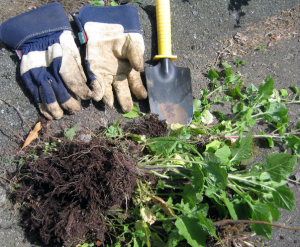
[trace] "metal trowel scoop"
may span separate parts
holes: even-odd
[[[177,56],[172,55],[171,36],[170,2],[170,0],[156,0],[156,14],[157,24],[158,46],[158,55],[154,56],[154,60],[160,60],[156,66],[145,68],[145,73],[147,85],[150,108],[151,112],[158,114],[160,119],[165,120],[169,123],[178,123],[186,125],[192,121],[193,113],[193,100],[191,82],[190,69],[174,66],[171,61],[177,59]]]

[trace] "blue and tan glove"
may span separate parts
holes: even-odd
[[[63,108],[72,114],[80,110],[80,102],[75,98],[78,96],[85,101],[92,97],[92,91],[86,86],[86,77],[82,68],[80,55],[71,32],[71,27],[67,17],[60,3],[52,3],[25,13],[10,19],[0,26],[0,40],[8,46],[16,50],[21,60],[20,68],[22,77],[34,98],[41,112],[49,119],[60,119],[64,113]]]
[[[137,9],[133,6],[128,5],[109,7],[103,7],[87,5],[81,8],[79,13],[71,13],[80,31],[79,36],[82,43],[87,42],[86,47],[86,64],[89,77],[91,81],[91,85],[94,95],[93,99],[97,101],[103,100],[106,105],[112,107],[114,102],[112,85],[114,89],[123,112],[130,112],[133,108],[133,104],[130,89],[139,100],[147,98],[147,92],[143,85],[139,71],[143,69],[144,63],[143,54],[144,56],[144,42],[141,34],[138,14]]]

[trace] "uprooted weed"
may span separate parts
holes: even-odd
[[[79,243],[100,241],[105,243],[107,238],[114,238],[114,232],[108,227],[110,215],[115,214],[114,209],[123,208],[127,210],[131,204],[131,195],[134,189],[137,178],[143,176],[138,170],[138,159],[142,156],[141,147],[129,139],[123,138],[109,139],[102,133],[97,137],[93,137],[90,142],[74,141],[67,141],[57,142],[54,149],[39,150],[35,148],[40,157],[26,160],[16,172],[14,177],[9,176],[16,186],[10,195],[13,202],[20,206],[21,218],[20,224],[25,228],[27,235],[34,239],[34,242],[40,242],[44,245],[55,246],[75,246]],[[157,136],[167,130],[166,121],[160,121],[157,116],[149,116],[143,120],[141,125],[131,125],[131,130],[143,134]],[[47,143],[52,143],[48,136]],[[155,126],[154,130],[151,126]]]
[[[16,178],[21,187],[13,193],[14,198],[22,205],[22,223],[32,235],[38,234],[43,243],[51,246],[64,244],[68,246],[84,241],[104,240],[105,227],[104,212],[109,209],[121,207],[123,202],[129,197],[133,190],[137,173],[137,165],[139,154],[139,148],[128,143],[126,149],[124,144],[116,141],[111,141],[104,138],[93,138],[90,143],[68,142],[61,144],[55,154],[42,156],[35,160],[22,166]],[[88,235],[91,239],[87,240]]]

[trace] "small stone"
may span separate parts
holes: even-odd
[[[80,140],[84,142],[89,143],[90,142],[92,138],[90,134],[81,134],[79,137]]]
[[[196,11],[191,12],[194,14],[192,15],[197,15],[199,13]]]

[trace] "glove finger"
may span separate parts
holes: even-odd
[[[90,86],[92,89],[92,96],[93,100],[98,101],[99,101],[103,98],[105,91],[105,85],[103,77],[104,76],[100,73],[96,73],[96,75],[91,71],[90,64],[88,60],[86,60],[86,67],[88,76],[90,80],[91,81]],[[95,72],[97,72],[97,70],[98,69],[94,68]]]
[[[39,79],[40,75],[45,75],[46,71],[46,67],[32,69],[22,74],[22,68],[23,63],[27,61],[27,57],[24,56],[22,60],[21,67],[21,75],[27,87],[31,93],[41,112],[46,118],[51,119],[60,119],[63,115],[63,111],[59,105],[56,100],[55,94],[51,85],[48,81],[42,84],[40,80],[45,80],[40,78]]]
[[[137,99],[142,100],[147,98],[147,92],[145,88],[141,79],[140,72],[138,72],[133,69],[132,69],[130,73],[128,75],[128,82],[130,86],[130,88],[134,95],[135,95]]]
[[[112,87],[113,80],[113,76],[111,75],[103,75],[102,78],[103,78],[102,80],[104,83],[105,87],[103,99],[103,102],[110,107],[113,107],[114,99]]]
[[[144,51],[145,49],[142,35],[138,33],[131,33],[129,34],[128,35],[126,43],[125,41],[124,49],[126,49],[127,50],[122,52],[125,54],[127,54],[127,57],[130,62],[131,66],[137,71],[141,71],[143,69],[144,65]]]
[[[117,98],[123,112],[126,113],[130,112],[133,108],[133,103],[131,95],[129,88],[127,77],[126,75],[117,75],[113,83],[113,86],[117,96]]]
[[[81,62],[80,55],[70,31],[64,31],[60,37],[60,43],[62,50],[62,59],[61,66],[59,72],[65,84],[69,90],[79,97],[84,100],[89,100],[92,96],[92,92],[86,84],[87,80],[83,70]],[[52,52],[55,53],[55,51]]]
[[[54,69],[51,74],[50,73],[46,74],[46,78],[51,85],[55,94],[56,99],[63,109],[67,110],[70,114],[73,114],[81,110],[80,104],[79,101],[74,98],[68,91],[63,82],[61,78],[57,72],[57,67],[60,65],[56,63],[56,60],[53,60],[53,67],[49,67]],[[53,73],[54,77],[52,77],[52,73]],[[47,103],[46,101],[46,105],[47,107]]]

